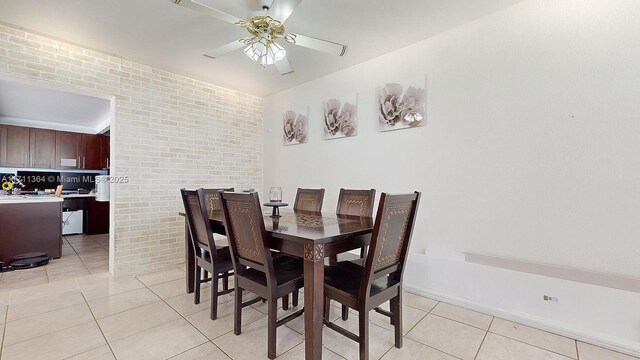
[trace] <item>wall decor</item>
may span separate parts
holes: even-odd
[[[282,121],[283,125],[283,145],[289,145],[302,144],[307,142],[308,116],[308,106],[305,112],[298,112],[291,110],[284,112]]]
[[[419,82],[393,83],[388,83],[378,88],[378,103],[379,131],[386,131],[424,126],[426,122],[426,76],[421,85]]]
[[[357,93],[351,101],[346,97],[341,98],[342,100],[335,98],[333,98],[323,102],[323,111],[325,139],[331,139],[357,136],[358,119],[357,118]]]

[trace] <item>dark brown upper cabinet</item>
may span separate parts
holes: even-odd
[[[103,155],[102,160],[102,168],[110,168],[110,136],[108,136],[102,135],[102,149]]]
[[[55,148],[56,160],[56,168],[63,169],[82,169],[82,134],[69,132],[57,131],[56,134],[56,144]]]
[[[33,168],[47,168],[51,169],[56,168],[56,131],[54,130],[41,129],[31,128],[29,132],[30,136],[30,145],[29,166]]]
[[[0,166],[7,167],[29,167],[30,163],[29,154],[29,137],[30,129],[23,127],[7,125],[0,125]]]
[[[81,162],[82,169],[101,169],[106,166],[103,164],[103,144],[102,135],[82,134],[82,157]]]

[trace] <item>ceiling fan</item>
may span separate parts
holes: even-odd
[[[203,55],[214,59],[236,50],[243,48],[246,55],[264,67],[268,65],[275,65],[282,76],[295,72],[286,56],[286,50],[275,41],[281,39],[292,44],[344,57],[347,51],[347,46],[340,44],[303,35],[295,33],[286,32],[283,24],[289,17],[302,0],[258,0],[263,10],[261,12],[252,14],[246,21],[216,9],[196,0],[170,0],[174,3],[246,29],[251,36],[239,39],[211,51]]]

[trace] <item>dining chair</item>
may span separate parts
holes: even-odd
[[[402,348],[402,279],[420,197],[420,193],[416,192],[412,194],[392,195],[382,192],[367,258],[364,267],[351,261],[342,261],[333,266],[325,266],[325,299],[324,322],[327,327],[359,343],[360,360],[368,360],[369,342],[369,312],[373,310],[390,318],[391,323],[394,327],[395,347]],[[330,300],[335,300],[342,304],[359,312],[359,331],[357,335],[329,321]],[[379,308],[385,301],[390,301],[390,312]]]
[[[236,190],[232,187],[229,188],[213,188],[203,189],[205,199],[205,203],[207,211],[208,212],[221,210],[219,196],[220,191],[233,192]],[[226,273],[221,275],[224,290],[228,290],[228,285],[229,277]],[[203,278],[207,278],[208,276],[206,270],[204,270]]]
[[[324,194],[325,190],[324,188],[318,189],[306,189],[298,188],[293,208],[295,212],[297,210],[304,211],[321,212],[322,208]]]
[[[276,341],[277,327],[281,326],[303,314],[303,308],[279,320],[277,318],[277,299],[298,291],[303,287],[303,264],[302,259],[285,256],[274,258],[269,248],[269,241],[265,227],[262,211],[257,193],[220,193],[221,203],[226,232],[230,245],[235,278],[234,311],[234,334],[241,335],[241,325],[242,309],[262,299],[266,299],[268,309],[267,313],[268,347],[268,358],[273,360],[276,356]],[[257,295],[257,298],[243,302],[243,294],[245,290]]]
[[[217,317],[217,312],[218,296],[231,293],[234,290],[228,288],[228,277],[232,274],[233,266],[231,258],[230,251],[228,246],[216,246],[210,224],[206,206],[205,190],[201,189],[193,191],[181,189],[181,193],[190,234],[190,239],[195,257],[193,273],[194,273],[194,303],[199,305],[201,283],[211,280],[211,303],[210,318],[214,321]],[[218,278],[223,277],[223,290],[219,289]],[[212,275],[208,279],[208,273]]]
[[[339,215],[350,215],[364,217],[370,217],[373,215],[373,211],[376,189],[364,190],[357,190],[340,188],[336,213]],[[335,265],[339,260],[356,260],[357,263],[363,266],[367,248],[366,246],[361,248],[359,258],[352,254],[348,253],[330,256],[328,260],[330,265]],[[348,308],[346,305],[342,305],[342,319],[346,321],[348,318]]]
[[[217,188],[203,189],[203,191],[205,198],[206,207],[207,211],[221,210],[220,202],[219,198],[219,194],[221,191],[228,192],[233,192],[236,190],[232,187],[230,188]]]

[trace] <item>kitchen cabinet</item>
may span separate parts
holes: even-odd
[[[102,164],[102,168],[109,168],[110,166],[110,136],[101,135],[102,141],[102,147],[103,155],[102,160],[103,160]]]
[[[82,148],[81,169],[101,169],[106,166],[103,154],[103,135],[82,134]]]
[[[29,138],[30,128],[7,125],[0,125],[0,166],[7,167],[29,167],[30,162],[29,155]]]
[[[52,130],[31,128],[29,130],[29,144],[30,142],[29,151],[29,166],[33,168],[46,168],[51,169],[56,168],[56,131]]]
[[[82,169],[82,134],[69,132],[56,131],[55,151],[56,157],[56,168],[63,169]]]
[[[109,202],[97,202],[93,196],[86,199],[84,215],[83,229],[85,234],[91,235],[109,233]]]

